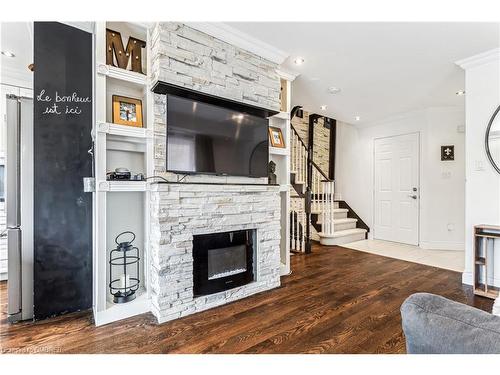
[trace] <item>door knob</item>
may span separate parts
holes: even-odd
[[[408,197],[409,197],[416,200],[417,199],[417,195],[408,195]]]

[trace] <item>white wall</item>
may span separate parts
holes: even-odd
[[[336,192],[349,204],[371,229],[369,237],[373,239],[373,180],[373,149],[374,139],[384,137],[413,133],[420,133],[420,247],[434,249],[463,250],[464,246],[465,173],[464,160],[464,133],[457,130],[459,126],[464,127],[464,110],[460,107],[442,107],[412,112],[372,124],[358,127],[344,123],[338,123],[336,167]],[[440,145],[455,145],[455,161],[441,162],[440,157]]]
[[[500,103],[500,53],[497,49],[462,61],[457,63],[466,70],[466,209],[466,217],[465,230],[466,234],[465,271],[463,275],[463,283],[472,284],[473,242],[473,225],[484,224],[500,225],[500,176],[489,163],[485,149],[485,132],[489,121],[494,111]],[[498,276],[491,275],[496,286],[500,286],[500,258],[498,255],[493,270]],[[496,252],[500,250],[496,240]]]

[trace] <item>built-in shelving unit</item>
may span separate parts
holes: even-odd
[[[489,298],[496,299],[499,295],[499,288],[494,286],[489,281],[494,279],[494,275],[492,275],[494,262],[494,241],[500,239],[500,226],[488,225],[478,225],[474,227],[474,251],[473,274],[473,278],[474,294]]]
[[[283,103],[281,112],[273,116],[269,120],[269,126],[280,128],[282,132],[286,148],[269,147],[269,160],[276,162],[276,168],[277,182],[280,186],[281,206],[281,265],[280,274],[285,275],[290,273],[290,245],[289,241],[290,231],[290,223],[288,215],[290,204],[290,134],[291,130],[290,125],[290,115],[289,113],[291,105],[291,82],[295,77],[281,72],[279,72],[282,83],[287,86],[282,91],[284,94],[282,98]]]
[[[150,311],[149,270],[148,264],[149,252],[149,215],[148,206],[149,196],[147,181],[107,181],[106,174],[118,167],[128,168],[133,174],[141,173],[145,176],[151,176],[153,172],[153,164],[152,97],[149,77],[150,63],[148,48],[144,49],[143,60],[146,74],[137,73],[106,64],[106,28],[120,32],[125,46],[130,35],[145,40],[148,46],[150,42],[147,25],[122,22],[97,22],[95,33],[96,66],[95,71],[95,109],[94,146],[96,190],[94,194],[94,316],[96,325],[101,325]],[[134,243],[140,250],[140,288],[136,293],[136,299],[127,303],[115,304],[109,291],[109,252],[116,247],[115,238],[119,233],[128,230],[134,232],[137,237]],[[112,95],[124,96],[142,100],[143,124],[142,128],[113,124],[112,119]]]

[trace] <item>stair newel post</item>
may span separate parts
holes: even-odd
[[[310,228],[311,218],[311,199],[312,197],[311,190],[309,186],[307,186],[305,196],[305,253],[307,254],[311,253],[312,249]]]
[[[322,180],[321,184],[322,188],[321,203],[321,216],[322,232],[325,232],[326,228],[325,214],[325,204],[326,186],[325,187],[326,182]]]
[[[314,126],[318,121],[321,116],[317,114],[312,114],[309,116],[308,141],[308,145],[306,155],[307,159],[306,186],[306,253],[311,253],[311,249],[312,247],[310,235],[311,217],[311,194],[313,165],[312,164],[314,140]]]
[[[325,228],[324,233],[326,234],[330,234],[331,217],[330,206],[330,186],[329,182],[326,182],[327,191],[326,196],[326,215]]]
[[[335,203],[334,199],[335,187],[333,179],[330,183],[331,185],[331,208],[332,212],[331,223],[331,233],[333,234],[335,230],[334,225],[334,208],[335,210],[334,201]]]

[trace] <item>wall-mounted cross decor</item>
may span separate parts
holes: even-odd
[[[445,146],[441,146],[441,161],[453,161],[454,159],[454,145],[449,145]]]
[[[123,69],[127,69],[131,58],[131,70],[143,74],[142,65],[142,48],[146,48],[146,42],[129,36],[127,47],[124,49],[122,38],[120,33],[106,28],[106,64],[108,65],[117,66]],[[115,61],[114,57],[116,57],[116,65]]]

